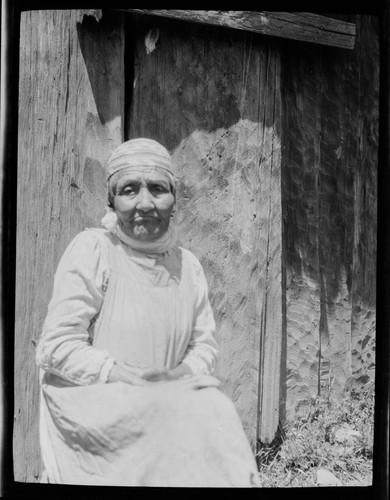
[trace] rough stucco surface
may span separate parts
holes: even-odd
[[[280,108],[280,69],[278,52],[257,37],[234,31],[159,20],[143,19],[137,30],[133,101],[130,118],[129,137],[146,136],[160,140],[173,153],[178,179],[178,204],[174,220],[178,225],[181,244],[195,253],[202,263],[208,280],[211,301],[216,319],[220,352],[217,375],[222,380],[222,389],[235,403],[249,438],[254,444],[257,434],[259,404],[265,403],[260,434],[273,436],[278,422],[279,373],[281,337],[281,209],[279,120]],[[264,360],[260,359],[260,342],[264,343],[261,354],[267,353]],[[264,389],[260,395],[259,378]],[[160,34],[156,42],[157,26]]]
[[[376,228],[376,189],[377,173],[379,61],[376,19],[357,16],[357,48],[353,51],[321,49],[305,46],[302,51],[284,50],[282,61],[283,114],[282,155],[284,234],[286,277],[287,381],[287,407],[288,413],[305,406],[306,401],[320,392],[340,399],[345,388],[354,383],[367,383],[374,380],[375,345]]]
[[[222,380],[222,388],[234,401],[252,442],[256,435],[258,412],[258,402],[261,398],[259,383],[259,369],[277,375],[277,369],[265,365],[273,359],[270,351],[267,361],[260,358],[260,342],[264,339],[266,327],[262,322],[263,317],[268,316],[269,328],[274,325],[274,340],[278,345],[277,330],[281,318],[280,225],[280,209],[275,208],[275,186],[272,182],[272,159],[259,165],[258,148],[261,125],[244,120],[227,130],[221,129],[213,133],[197,132],[185,140],[176,151],[175,156],[180,165],[177,219],[183,246],[191,249],[200,258],[208,279],[211,300],[217,323],[217,340],[221,351],[216,375]],[[273,239],[278,242],[270,256],[270,206],[275,220],[279,219],[279,232]],[[271,260],[276,268],[274,288],[269,291],[269,269],[273,268]],[[271,395],[267,410],[273,407]]]

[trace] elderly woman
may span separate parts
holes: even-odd
[[[55,277],[53,294],[37,351],[37,361],[40,367],[41,399],[40,430],[41,448],[47,481],[57,483],[103,485],[168,486],[252,486],[258,484],[256,464],[233,403],[217,389],[219,382],[212,375],[217,355],[217,347],[214,337],[215,324],[209,301],[206,280],[200,263],[192,253],[177,246],[175,229],[170,221],[175,202],[175,182],[170,154],[161,144],[149,139],[134,139],[121,144],[108,159],[108,195],[110,211],[102,220],[104,229],[87,229],[75,237],[66,250],[59,264]]]

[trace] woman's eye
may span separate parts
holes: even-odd
[[[127,186],[123,188],[121,192],[122,195],[127,195],[134,194],[135,192],[135,188],[131,186]]]
[[[155,185],[150,186],[150,190],[155,193],[160,194],[158,193],[163,193],[167,192],[167,190],[165,186],[159,184],[155,184]]]

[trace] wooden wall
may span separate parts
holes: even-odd
[[[355,383],[374,382],[375,352],[376,229],[379,63],[378,30],[377,19],[359,15],[356,20],[357,34],[356,48],[352,51],[339,50],[312,45],[288,46],[283,50],[282,66],[283,124],[282,138],[283,150],[282,159],[284,236],[286,280],[287,374],[287,409],[289,413],[304,408],[310,398],[320,393],[336,398],[341,398],[345,389]]]
[[[217,322],[220,357],[217,374],[238,409],[251,442],[272,440],[285,404],[291,414],[320,390],[338,395],[350,380],[372,380],[375,319],[376,152],[377,148],[378,54],[377,28],[373,19],[357,18],[357,47],[353,52],[169,20],[138,17],[126,32],[126,54],[123,18],[118,14],[94,11],[40,11],[23,13],[21,31],[15,349],[15,413],[14,446],[15,480],[36,482],[40,476],[38,436],[38,388],[34,352],[50,297],[54,270],[68,241],[86,226],[98,226],[106,201],[103,163],[111,149],[123,139],[126,113],[126,139],[141,135],[159,140],[171,150],[178,167],[178,205],[175,215],[182,244],[199,256],[206,273]]]
[[[104,162],[109,151],[123,139],[124,82],[124,40],[121,16],[110,14],[100,19],[100,12],[64,11],[35,11],[22,13],[20,51],[20,88],[18,171],[15,362],[14,472],[16,481],[40,481],[40,468],[38,434],[38,384],[34,347],[41,331],[52,289],[53,275],[60,257],[71,238],[86,226],[96,226],[104,212],[106,197]]]

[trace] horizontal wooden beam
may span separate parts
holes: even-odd
[[[355,24],[324,16],[311,13],[240,11],[166,10],[136,9],[120,9],[136,13],[165,17],[179,20],[243,30],[256,33],[336,47],[346,49],[353,49],[355,42]]]

